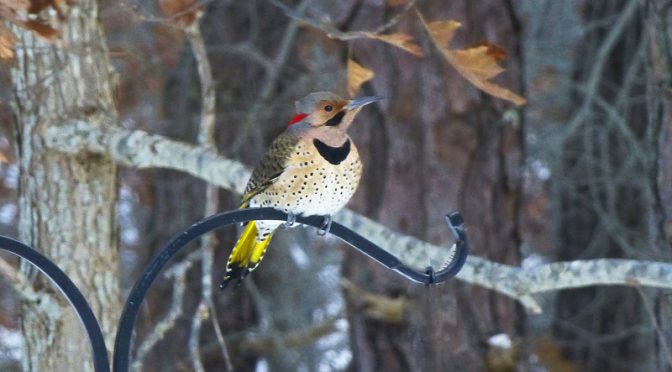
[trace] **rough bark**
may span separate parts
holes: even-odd
[[[29,32],[17,30],[20,40],[17,50],[17,63],[12,73],[15,92],[20,155],[20,239],[37,248],[53,260],[66,272],[87,298],[102,326],[110,350],[120,309],[118,278],[118,253],[115,208],[117,196],[117,166],[108,156],[86,153],[71,156],[46,147],[42,136],[46,129],[57,130],[61,124],[77,118],[86,118],[92,125],[101,126],[114,122],[116,116],[113,100],[113,75],[103,34],[99,24],[96,0],[80,0],[72,7],[64,27],[61,41],[50,45]],[[24,301],[22,323],[26,346],[24,369],[34,371],[70,371],[91,369],[90,347],[78,320],[64,300],[57,305],[46,309]],[[54,292],[52,286],[43,278],[32,273],[37,289],[46,293]]]

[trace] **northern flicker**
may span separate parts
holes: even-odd
[[[358,151],[346,131],[360,110],[366,105],[383,98],[375,96],[347,100],[329,92],[314,92],[296,102],[297,115],[291,120],[288,128],[274,140],[251,176],[242,199],[240,208],[257,207],[272,207],[293,215],[326,215],[326,221],[330,221],[330,216],[342,209],[355,192],[360,179],[362,167]],[[220,288],[225,288],[233,279],[240,283],[248,273],[255,269],[262,260],[273,233],[283,223],[279,221],[249,221],[229,257],[225,276]]]

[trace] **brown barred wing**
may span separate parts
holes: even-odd
[[[250,199],[262,192],[271,185],[284,172],[286,165],[288,159],[295,149],[299,141],[299,136],[285,132],[275,139],[265,154],[258,166],[254,169],[245,191],[241,204],[241,208],[248,207]]]

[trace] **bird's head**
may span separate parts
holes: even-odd
[[[346,131],[355,117],[364,106],[383,99],[382,97],[376,96],[363,97],[350,100],[344,99],[333,93],[329,92],[314,92],[297,101],[295,105],[297,114],[290,123],[290,126],[299,123],[304,123],[312,127],[334,127]]]

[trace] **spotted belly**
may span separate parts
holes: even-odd
[[[298,215],[329,215],[334,214],[344,207],[354,194],[358,186],[361,177],[362,165],[357,150],[353,145],[347,157],[338,164],[333,164],[317,154],[315,148],[308,143],[300,144],[295,148],[295,153],[287,163],[284,171],[267,189],[250,199],[250,207],[271,207]],[[260,231],[275,228],[281,223],[277,221],[258,221]]]

